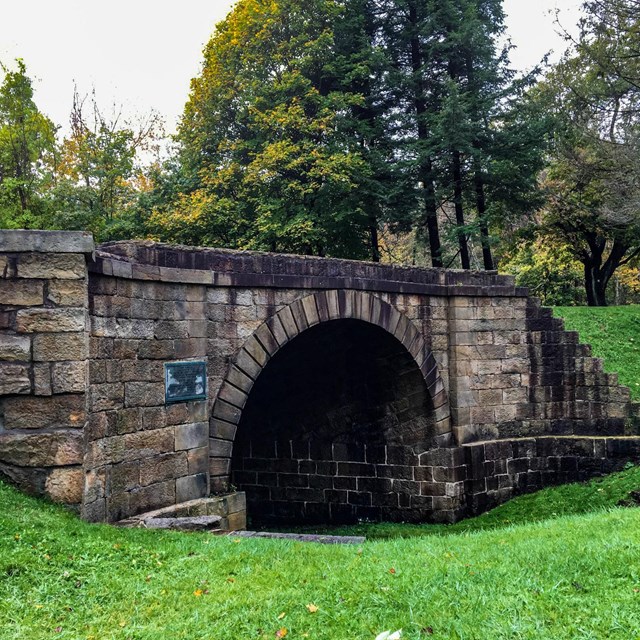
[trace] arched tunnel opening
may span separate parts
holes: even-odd
[[[286,345],[269,361],[252,388],[239,425],[233,449],[231,482],[238,489],[246,492],[250,526],[332,523],[338,524],[362,521],[419,521],[428,516],[424,508],[432,503],[420,495],[421,481],[418,456],[433,446],[436,435],[433,405],[421,373],[414,359],[396,338],[381,328],[359,320],[342,319],[324,323],[306,330]]]

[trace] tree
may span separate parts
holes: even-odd
[[[87,108],[87,98],[81,98],[76,89],[70,119],[70,134],[61,142],[56,172],[56,183],[52,193],[54,211],[52,223],[58,228],[91,230],[99,240],[145,235],[142,220],[136,219],[138,194],[144,189],[145,179],[141,168],[138,163],[140,153],[149,153],[158,137],[161,126],[160,118],[153,113],[134,125],[122,121],[119,113],[108,119],[100,110],[93,94]]]
[[[242,0],[219,26],[206,48],[203,73],[194,80],[178,136],[180,144],[180,165],[187,188],[170,208],[156,211],[153,219],[166,220],[177,210],[187,211],[182,224],[174,225],[173,237],[189,236],[189,227],[196,223],[201,242],[247,248],[360,258],[375,255],[375,239],[371,241],[372,212],[366,203],[373,190],[365,188],[374,172],[367,158],[366,145],[348,132],[354,108],[366,108],[366,100],[358,93],[343,90],[334,75],[345,59],[344,52],[337,50],[334,28],[341,8],[330,0]]]
[[[565,57],[545,82],[542,94],[557,118],[557,134],[546,182],[550,197],[543,221],[545,232],[567,241],[584,267],[585,288],[589,306],[607,305],[607,286],[618,268],[632,262],[640,253],[640,97],[638,55],[640,51],[640,5],[634,0],[595,0],[584,3],[585,14],[574,53]]]
[[[5,77],[0,88],[0,227],[40,228],[46,225],[47,203],[44,194],[52,182],[52,171],[54,162],[56,129],[51,121],[39,111],[33,99],[33,89],[31,80],[27,75],[25,63],[18,58],[15,71],[0,65]]]

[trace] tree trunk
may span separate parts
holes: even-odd
[[[372,262],[380,262],[380,253],[378,231],[378,223],[377,216],[372,212],[369,217],[369,235],[371,258]]]
[[[486,200],[484,190],[484,183],[481,173],[476,163],[475,174],[476,203],[480,230],[484,270],[491,271],[495,269],[490,243],[490,238],[487,219],[486,218]]]
[[[416,118],[418,138],[421,141],[428,141],[429,133],[425,121],[427,111],[422,78],[422,55],[419,37],[417,31],[418,19],[416,2],[411,2],[409,8],[409,21],[412,32],[410,43],[412,70],[415,77],[415,88],[413,101]],[[424,157],[419,170],[419,178],[423,185],[425,222],[428,234],[432,266],[439,268],[443,267],[442,252],[438,226],[436,196],[433,184],[432,165],[430,157]]]
[[[466,270],[470,270],[470,260],[466,234],[464,228],[465,223],[464,218],[461,161],[460,152],[455,149],[452,153],[452,169],[454,184],[454,202],[457,230],[457,234],[461,260],[462,268]]]

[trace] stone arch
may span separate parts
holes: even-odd
[[[232,360],[212,407],[210,426],[211,443],[210,456],[211,492],[228,490],[231,455],[236,431],[251,390],[262,371],[279,350],[305,331],[319,324],[342,319],[359,320],[379,327],[398,340],[412,357],[423,378],[434,409],[437,432],[442,435],[442,446],[452,445],[453,441],[448,397],[435,358],[418,329],[407,317],[385,301],[367,292],[351,290],[328,290],[305,296],[282,308],[255,330]]]

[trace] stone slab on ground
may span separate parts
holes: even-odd
[[[343,536],[310,534],[305,534],[259,531],[236,531],[225,534],[233,537],[252,538],[285,539],[300,542],[310,542],[322,544],[363,544],[367,539],[363,536]]]

